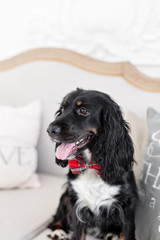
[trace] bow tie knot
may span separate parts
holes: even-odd
[[[91,169],[96,170],[94,171],[98,174],[100,174],[100,169],[101,169],[100,165],[99,165],[94,161],[90,160],[89,162],[86,162],[83,157],[84,156],[79,155],[79,156],[73,159],[74,160],[70,160],[68,161],[69,165],[69,166],[73,174],[79,174],[83,172],[87,169]]]

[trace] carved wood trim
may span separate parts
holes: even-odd
[[[123,62],[113,63],[100,61],[78,53],[68,50],[57,48],[40,48],[36,49],[33,49],[22,53],[18,55],[2,61],[0,61],[0,71],[7,70],[28,62],[42,60],[59,61],[67,63],[88,71],[93,72],[99,74],[117,76],[121,76],[125,79],[131,84],[139,88],[147,91],[160,92],[160,78],[156,78],[150,77],[138,71],[134,65],[129,62]]]

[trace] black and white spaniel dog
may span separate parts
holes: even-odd
[[[137,190],[133,173],[132,168],[134,162],[133,155],[134,151],[132,141],[129,135],[129,126],[123,118],[121,110],[117,103],[112,100],[110,96],[102,92],[96,91],[78,89],[65,96],[59,109],[56,114],[56,119],[49,126],[47,130],[50,137],[56,144],[56,163],[63,167],[69,166],[68,180],[65,191],[60,200],[59,206],[52,222],[49,226],[53,231],[49,238],[58,240],[72,238],[70,239],[84,240],[86,233],[92,234],[98,238],[118,240],[118,239],[135,240],[135,210],[137,199]]]

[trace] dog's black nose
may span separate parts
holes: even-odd
[[[61,129],[58,125],[49,125],[49,127],[47,129],[48,134],[51,135],[55,135],[60,133]]]

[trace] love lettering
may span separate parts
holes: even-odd
[[[0,166],[1,164],[6,165],[8,165],[12,163],[13,165],[13,161],[17,163],[18,165],[22,166],[30,164],[29,159],[28,161],[28,156],[26,159],[26,156],[31,149],[32,148],[24,147],[13,147],[11,148],[0,148]]]

